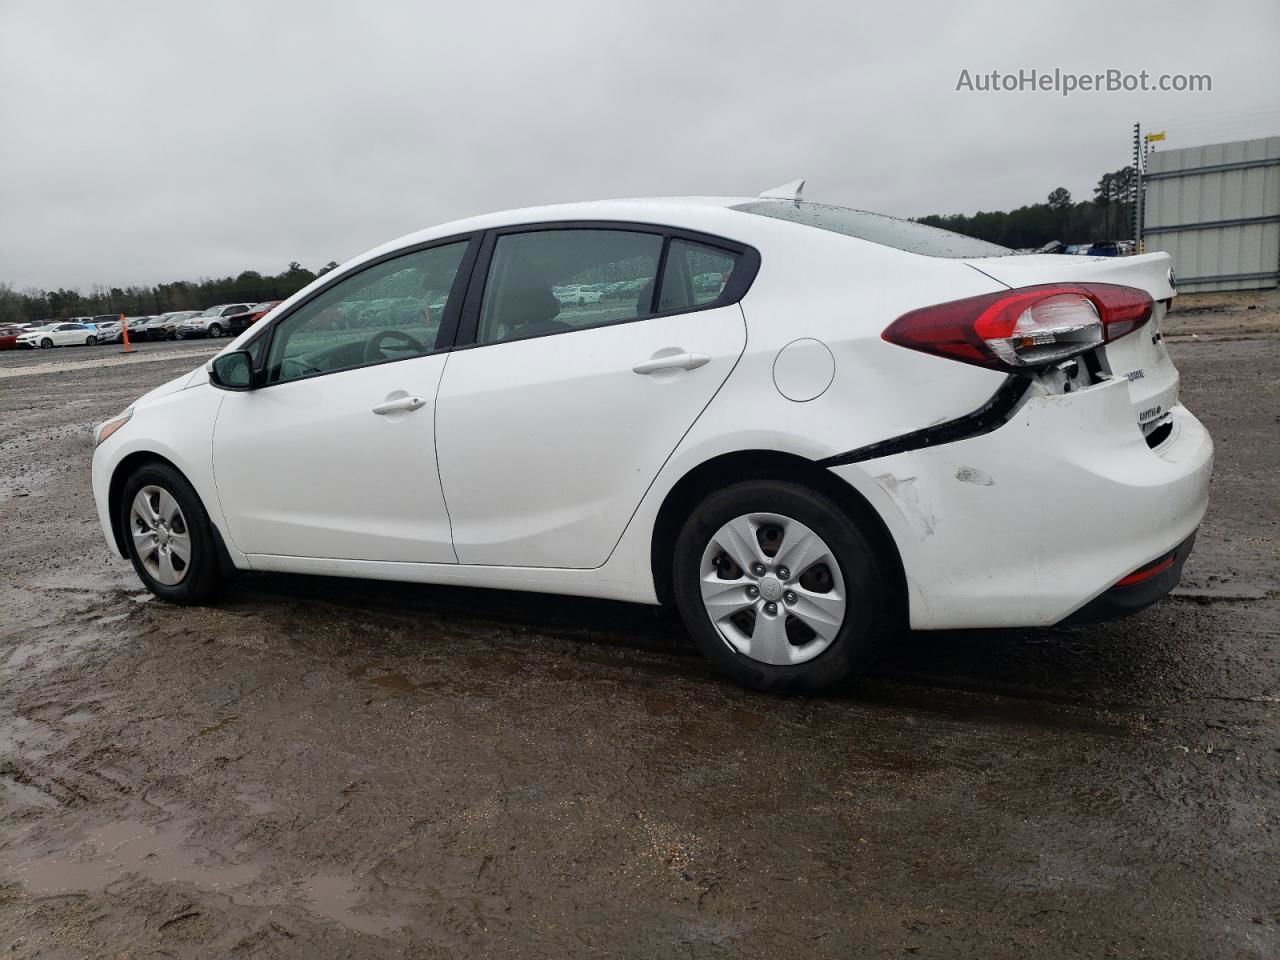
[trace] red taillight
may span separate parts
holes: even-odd
[[[1045,284],[963,299],[916,310],[901,316],[881,334],[886,341],[908,348],[1003,371],[1027,370],[1065,359],[1121,337],[1142,325],[1150,317],[1154,302],[1144,290],[1111,284]]]
[[[1176,560],[1176,554],[1172,552],[1120,579],[1114,586],[1119,587],[1129,586],[1150,579],[1170,568]]]

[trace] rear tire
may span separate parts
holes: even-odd
[[[184,476],[171,466],[161,463],[150,463],[134,471],[125,483],[116,509],[129,557],[143,584],[160,599],[181,604],[198,604],[210,600],[220,592],[223,582],[217,544],[211,522],[198,496]],[[181,558],[180,545],[186,545],[187,557]]]
[[[733,680],[751,689],[780,694],[818,694],[867,669],[887,638],[891,607],[888,577],[858,525],[829,497],[796,483],[747,480],[709,495],[692,511],[676,541],[673,560],[673,592],[686,627],[704,655]],[[760,576],[742,567],[759,564]],[[751,532],[739,539],[734,532]]]

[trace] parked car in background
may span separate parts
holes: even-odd
[[[60,322],[42,326],[20,334],[17,339],[17,346],[29,348],[50,348],[56,346],[85,345],[95,345],[99,340],[97,332],[93,327],[82,323]]]
[[[111,343],[118,339],[120,321],[119,317],[102,316],[93,318],[93,325],[97,332],[100,343]]]
[[[199,314],[198,310],[169,311],[152,319],[140,332],[143,338],[150,340],[166,340],[175,338],[178,325],[183,321]]]
[[[145,339],[143,331],[147,324],[156,318],[150,316],[125,317],[128,332],[131,342]],[[108,342],[123,343],[123,333],[118,320]],[[103,338],[106,343],[108,338]]]
[[[236,314],[242,313],[249,309],[249,303],[214,305],[179,324],[175,333],[179,339],[206,337],[217,338],[226,334],[229,329],[229,318]]]
[[[17,325],[11,324],[0,325],[0,350],[5,349],[16,349],[18,336],[25,332],[23,328]]]
[[[282,301],[279,300],[257,303],[241,313],[233,314],[227,317],[229,335],[235,336],[247,329],[263,317]]]
[[[603,298],[603,294],[599,286],[592,284],[586,285],[576,285],[560,286],[553,289],[554,296],[563,304],[570,304],[583,305],[589,303],[599,303]]]

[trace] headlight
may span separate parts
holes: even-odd
[[[133,409],[129,408],[117,417],[99,424],[95,432],[95,448],[106,440],[131,419]]]

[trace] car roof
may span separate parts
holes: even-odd
[[[492,212],[440,224],[399,237],[361,256],[353,263],[404,247],[444,237],[511,225],[580,220],[614,221],[648,223],[711,232],[728,229],[739,235],[753,232],[754,222],[764,218],[751,217],[730,209],[734,205],[751,201],[748,197],[689,196],[682,197],[613,199],[533,206]]]

